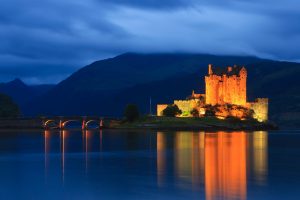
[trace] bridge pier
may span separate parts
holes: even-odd
[[[60,118],[59,123],[59,129],[63,130],[64,127],[63,122]]]
[[[100,118],[99,129],[102,129],[103,127],[103,119],[101,119]]]
[[[82,121],[82,130],[86,130],[86,122],[84,118]]]

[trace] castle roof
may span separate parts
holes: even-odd
[[[236,66],[236,65],[232,67],[231,66],[225,67],[218,67],[212,66],[212,74],[220,76],[225,75],[230,76],[235,75],[239,75],[240,73],[240,71],[245,67],[240,66]]]

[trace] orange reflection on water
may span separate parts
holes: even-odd
[[[103,138],[102,140],[103,136],[103,132],[101,128],[100,131],[99,140],[99,144],[100,152],[102,152],[102,142]]]
[[[267,160],[268,154],[268,135],[266,131],[255,131],[253,134],[253,165],[254,177],[257,183],[262,184],[263,184],[267,181],[266,180],[268,165],[268,158]]]
[[[50,147],[50,143],[49,145],[50,141],[49,142],[50,138],[50,134],[51,134],[49,130],[45,130],[44,133],[44,156],[45,164],[44,162],[45,166],[44,165],[45,169],[45,176],[47,176],[48,170],[48,163],[49,165],[48,156],[49,151]]]
[[[84,131],[85,145],[85,169],[87,174],[88,166],[88,153],[90,150],[91,146],[89,141],[91,140],[93,135],[92,136],[93,132],[90,130],[86,130]]]
[[[166,133],[160,132],[157,133],[157,162],[158,184],[160,187],[165,175],[169,172],[166,167],[167,158],[165,152],[167,144],[167,140],[174,144],[174,167],[175,177],[179,182],[176,184],[180,187],[192,187],[192,189],[200,188],[204,183],[206,199],[246,199],[247,191],[247,173],[253,173],[256,181],[260,181],[265,180],[268,168],[267,162],[268,158],[267,150],[268,142],[267,132],[260,131],[251,133],[239,132],[220,132],[214,133],[194,132],[177,132],[167,138]]]
[[[175,174],[178,179],[186,183],[191,183],[194,189],[198,187],[202,181],[203,183],[204,173],[204,132],[197,133],[187,132],[175,132],[174,144]]]
[[[229,133],[221,132],[216,133],[210,133],[205,135],[205,185],[206,199],[216,199],[222,197],[222,199],[245,199],[246,197],[247,180],[246,165],[246,133],[240,132]]]
[[[199,184],[204,180],[202,180],[204,176],[204,167],[203,167],[205,162],[204,155],[204,136],[205,136],[204,132],[199,132],[201,133],[193,133],[192,142],[193,146],[192,155],[192,182],[194,190],[197,186],[201,185]]]
[[[67,137],[67,132],[68,131],[64,130],[60,132],[61,136],[61,146],[62,144],[61,148],[62,162],[62,178],[64,182],[65,172],[65,157],[66,145],[66,141],[65,141]]]
[[[192,150],[193,143],[193,134],[189,132],[176,132],[175,137],[175,142],[174,140],[175,146],[175,151],[174,149],[175,157],[175,173],[176,177],[184,181],[191,181],[192,173],[192,167],[193,161],[192,157],[193,149]]]
[[[166,147],[166,136],[165,134],[161,132],[157,132],[157,168],[157,177],[158,185],[161,186],[163,185],[164,181],[164,176],[166,168],[166,157],[165,153]]]

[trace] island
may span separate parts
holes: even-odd
[[[247,69],[243,66],[229,66],[225,68],[219,67],[214,67],[210,64],[208,67],[208,74],[205,78],[205,94],[198,94],[192,91],[192,94],[183,100],[176,100],[171,104],[157,104],[157,116],[149,116],[140,118],[134,121],[132,120],[128,120],[124,122],[116,122],[110,127],[115,128],[132,128],[170,129],[191,130],[195,129],[206,130],[263,130],[278,129],[278,127],[275,123],[268,121],[268,98],[258,98],[251,102],[247,102]]]

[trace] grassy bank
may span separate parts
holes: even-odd
[[[166,129],[189,130],[266,130],[279,129],[274,123],[269,122],[265,122],[261,123],[257,121],[253,120],[249,120],[229,119],[219,119],[215,117],[191,118],[162,117],[143,117],[133,122],[123,122],[117,123],[111,126],[111,128],[122,129]]]

